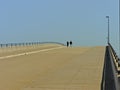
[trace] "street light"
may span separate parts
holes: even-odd
[[[110,37],[109,30],[109,16],[106,16],[106,17],[108,20],[108,42],[107,42],[109,45],[110,39],[109,35]]]
[[[119,1],[119,10],[118,8],[119,12],[118,10],[119,14],[119,59],[120,57],[120,0]]]

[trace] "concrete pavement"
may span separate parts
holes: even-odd
[[[104,60],[105,51],[105,47],[74,47],[68,48],[65,47],[57,49],[51,50],[30,54],[17,57],[8,58],[0,60],[0,73],[1,71],[0,78],[0,90],[100,90],[102,75]],[[47,47],[50,48],[52,47]]]

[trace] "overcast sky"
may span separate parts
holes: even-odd
[[[42,42],[47,41],[52,41],[65,43],[68,40],[72,40],[74,44],[74,45],[85,46],[98,46],[104,45],[105,47],[107,40],[107,22],[106,15],[110,15],[110,37],[112,45],[117,48],[118,46],[118,0],[0,0],[0,42],[2,43],[17,42],[38,41]]]

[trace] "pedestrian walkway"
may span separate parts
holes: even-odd
[[[7,59],[0,60],[0,73],[1,71],[0,78],[0,90],[100,90],[101,81],[102,79],[102,75],[104,60],[105,51],[105,47],[74,47],[70,48],[64,47],[63,48],[55,49],[50,49],[43,52],[41,52],[30,54],[25,55],[17,57],[5,58]]]
[[[100,90],[101,85],[102,75],[104,60],[104,55],[105,49],[102,47],[95,47],[77,56],[70,59],[66,62],[61,65],[60,64],[58,69],[58,67],[45,73],[44,75],[39,77],[34,81],[32,83],[30,87],[28,87],[25,89],[23,90]],[[71,55],[72,55],[72,48],[70,53],[67,53]],[[78,51],[76,51],[76,54],[77,54]],[[74,54],[75,52],[75,51],[73,52]]]

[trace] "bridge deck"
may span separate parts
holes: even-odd
[[[34,54],[30,54],[17,57],[8,58],[6,59],[0,60],[0,73],[1,71],[0,78],[0,90],[100,90],[102,75],[104,60],[105,51],[105,47],[98,47],[80,48],[78,47],[74,48],[70,48],[62,47],[64,48],[51,50],[41,52]]]

